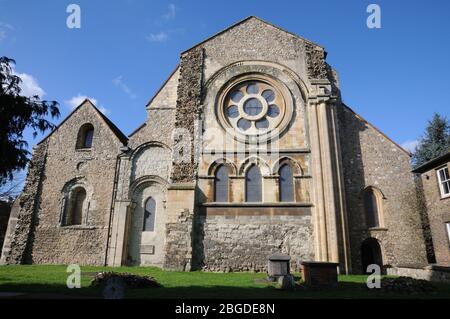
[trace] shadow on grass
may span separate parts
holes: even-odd
[[[340,282],[338,287],[332,288],[313,289],[304,287],[300,287],[292,291],[285,291],[277,289],[273,286],[253,287],[211,286],[193,286],[127,289],[125,293],[125,298],[142,299],[150,298],[155,299],[213,299],[217,298],[224,299],[262,299],[267,298],[280,299],[327,299],[332,298],[345,299],[412,298],[450,298],[450,285],[442,285],[436,293],[420,294],[405,294],[383,293],[379,291],[369,291],[364,284],[351,282]],[[9,283],[0,285],[0,291],[5,292],[19,292],[24,294],[12,298],[48,298],[52,299],[75,298],[103,298],[102,293],[102,288],[98,287],[87,287],[76,289],[69,289],[65,285],[55,284],[17,284]]]

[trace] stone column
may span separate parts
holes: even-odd
[[[351,273],[350,241],[349,236],[348,220],[346,206],[344,183],[343,167],[340,140],[338,116],[337,108],[340,107],[340,102],[334,98],[330,100],[328,110],[329,108],[331,131],[331,139],[330,143],[334,146],[334,152],[332,160],[335,183],[334,182],[336,198],[336,207],[338,214],[336,215],[337,231],[339,254],[339,259],[341,263],[341,272]]]
[[[229,201],[232,202],[240,203],[245,202],[245,177],[241,176],[230,176],[229,179],[230,184],[229,193]]]
[[[279,197],[278,190],[279,189],[278,184],[278,176],[263,176],[263,186],[262,184],[263,190],[263,201],[266,202],[275,202],[275,203],[279,201]]]
[[[315,219],[314,218],[315,230],[316,259],[320,261],[336,262],[340,263],[341,273],[345,273],[349,271],[349,266],[347,233],[345,213],[345,207],[343,199],[342,174],[340,155],[340,149],[336,124],[335,99],[326,94],[310,97],[309,104],[309,115],[312,161],[313,186]]]

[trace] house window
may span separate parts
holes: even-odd
[[[377,196],[372,188],[367,188],[364,192],[363,196],[364,206],[366,218],[366,226],[369,228],[375,227],[379,227],[380,225],[379,214],[379,207],[378,203]]]
[[[262,177],[259,169],[257,165],[253,164],[249,168],[246,173],[245,179],[246,187],[246,202],[262,202]]]
[[[280,202],[293,202],[294,200],[294,185],[293,172],[291,166],[287,164],[283,164],[279,170],[279,198]]]
[[[82,187],[77,187],[72,190],[69,199],[65,207],[65,216],[63,224],[66,226],[73,225],[81,225],[83,218],[83,213],[86,203],[86,190]]]
[[[155,200],[151,197],[149,197],[146,202],[145,204],[144,217],[143,227],[143,231],[154,231],[155,223],[156,204]]]
[[[449,241],[450,243],[450,222],[447,222],[446,224],[446,228]]]
[[[216,171],[215,176],[215,202],[228,202],[229,200],[229,167],[225,165],[220,165]]]
[[[80,127],[77,138],[76,148],[79,149],[88,149],[92,147],[93,138],[94,132],[94,128],[92,124],[88,123],[86,123]]]
[[[437,170],[437,173],[440,191],[441,193],[441,197],[449,197],[450,195],[450,177],[449,173],[448,168],[447,166]]]

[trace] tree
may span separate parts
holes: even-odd
[[[20,84],[22,81],[13,71],[14,60],[6,57],[0,57],[0,185],[4,184],[9,180],[13,180],[13,172],[25,168],[29,160],[30,152],[27,150],[28,144],[23,138],[23,131],[28,127],[32,129],[34,138],[37,136],[38,132],[43,133],[49,129],[54,129],[55,125],[48,121],[46,117],[50,115],[52,118],[56,118],[60,115],[57,102],[41,100],[38,96],[27,97],[20,94],[21,92]]]
[[[447,118],[435,113],[431,121],[428,121],[428,125],[426,128],[424,137],[422,137],[413,155],[413,163],[415,167],[417,167],[425,163],[450,151],[450,124]]]
[[[14,177],[13,180],[7,180],[2,184],[0,184],[0,201],[7,199],[14,199],[18,197],[22,191],[23,188],[25,183],[26,177],[26,170],[22,170],[20,171],[15,171],[12,173]]]

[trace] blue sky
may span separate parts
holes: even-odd
[[[70,112],[73,104],[85,96],[90,97],[126,135],[145,121],[145,105],[178,63],[180,52],[249,15],[255,15],[285,29],[302,36],[325,47],[328,53],[327,61],[339,72],[344,102],[401,145],[416,140],[422,133],[428,120],[435,111],[449,117],[450,102],[445,94],[450,88],[450,1],[282,1],[153,1],[133,0],[111,1],[98,0],[92,1],[44,1],[0,0],[0,54],[17,60],[16,72],[26,79],[27,90],[44,94],[42,98],[59,101],[62,115],[57,124]],[[66,8],[71,2],[81,6],[81,29],[68,29]],[[381,6],[381,29],[367,29],[367,7],[371,2]],[[39,141],[26,134],[30,146]]]

